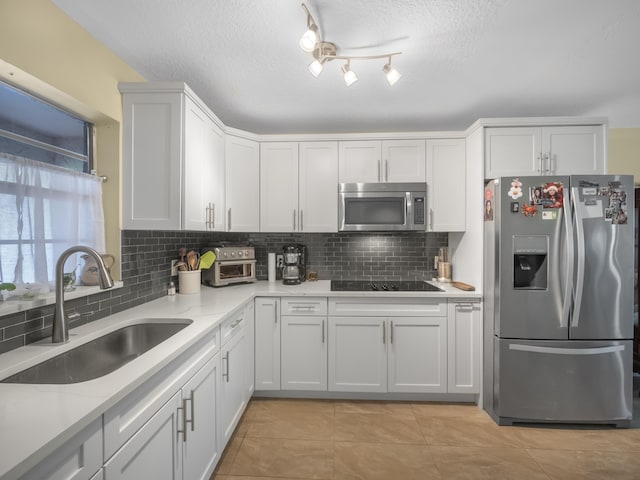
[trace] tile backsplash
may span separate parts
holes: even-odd
[[[267,253],[272,252],[281,253],[283,244],[298,243],[306,245],[308,253],[307,269],[318,273],[319,279],[390,280],[413,280],[430,279],[434,276],[433,259],[440,247],[447,245],[448,237],[446,233],[346,233],[289,234],[162,231],[140,231],[129,230],[121,232],[122,275],[123,287],[67,301],[65,306],[68,313],[77,312],[82,315],[70,323],[71,328],[150,301],[165,295],[170,278],[170,261],[177,258],[179,248],[200,249],[219,241],[236,242],[250,241],[256,249],[256,277],[261,280],[267,279]],[[34,342],[51,335],[54,306],[48,305],[0,317],[0,353]]]

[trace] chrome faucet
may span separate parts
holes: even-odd
[[[107,289],[113,287],[114,283],[100,254],[92,248],[85,246],[74,246],[64,251],[57,260],[55,274],[55,307],[53,321],[52,343],[63,343],[69,341],[69,334],[67,326],[67,317],[64,310],[64,266],[68,257],[73,254],[83,252],[93,257],[96,261],[99,274],[99,284],[101,289]]]

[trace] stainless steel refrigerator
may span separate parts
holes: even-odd
[[[559,176],[555,177],[505,177],[490,181],[485,188],[484,235],[484,372],[483,398],[484,408],[501,425],[517,422],[601,423],[628,426],[632,416],[632,368],[634,253],[634,185],[632,176]]]

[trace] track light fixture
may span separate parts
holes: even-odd
[[[389,59],[382,69],[385,74],[389,85],[393,85],[400,79],[401,75],[396,69],[391,67],[391,61],[393,56],[399,55],[403,52],[395,52],[382,55],[360,56],[354,56],[338,55],[335,43],[323,41],[317,24],[306,5],[303,2],[302,6],[307,14],[307,30],[300,39],[299,45],[305,52],[312,53],[314,60],[309,66],[309,70],[314,77],[318,77],[322,71],[326,63],[332,60],[345,60],[346,62],[342,68],[345,83],[348,87],[358,80],[357,75],[351,69],[350,60],[362,60]]]

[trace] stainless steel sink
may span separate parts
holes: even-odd
[[[147,322],[134,324],[121,328],[40,363],[2,380],[2,383],[47,384],[68,384],[86,381],[101,377],[116,370],[164,341],[189,325],[192,320],[154,319]]]

